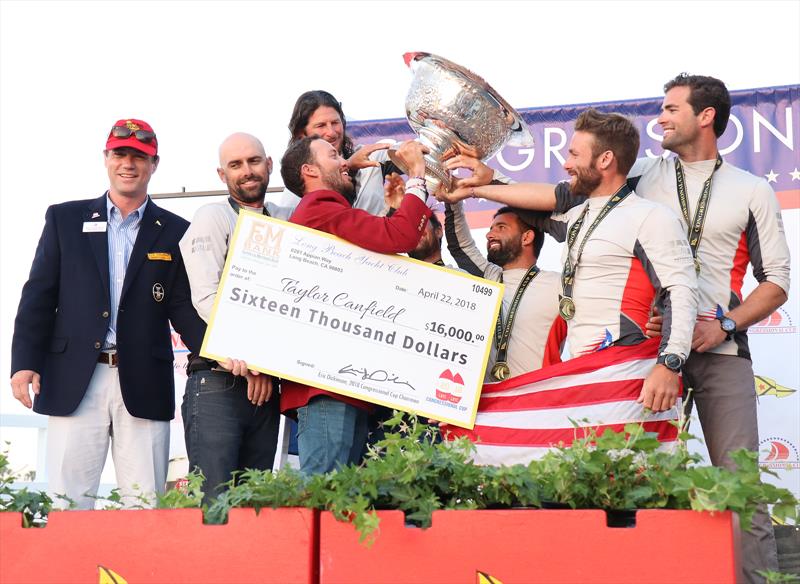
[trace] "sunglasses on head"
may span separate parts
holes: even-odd
[[[111,136],[118,138],[126,138],[133,136],[139,141],[143,143],[149,143],[154,141],[156,137],[155,132],[144,130],[133,130],[125,126],[114,126],[111,131]]]

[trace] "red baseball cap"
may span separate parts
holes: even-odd
[[[126,147],[133,148],[151,156],[157,156],[158,145],[155,133],[150,125],[142,120],[132,119],[123,119],[116,122],[110,132],[106,144],[106,149],[108,150]]]

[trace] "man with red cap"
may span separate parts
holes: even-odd
[[[48,415],[47,457],[48,491],[59,499],[73,502],[79,508],[93,508],[110,442],[122,504],[146,504],[165,487],[169,441],[169,420],[174,416],[174,383],[170,320],[191,351],[197,352],[205,326],[192,307],[189,287],[178,244],[188,225],[185,220],[156,206],[147,195],[148,182],[159,164],[157,136],[146,122],[125,118],[112,126],[103,155],[111,187],[98,199],[67,202],[49,207],[28,280],[22,290],[12,341],[11,385],[15,399],[38,413]]]

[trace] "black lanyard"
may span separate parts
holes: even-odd
[[[496,358],[496,362],[492,369],[492,374],[495,379],[501,381],[507,378],[510,371],[507,362],[507,353],[509,341],[517,311],[523,295],[530,282],[537,276],[540,271],[537,266],[533,265],[527,271],[523,277],[516,291],[509,308],[508,317],[504,326],[503,322],[502,307],[496,321],[495,344],[497,351]]]
[[[699,275],[701,266],[697,254],[703,231],[708,208],[713,175],[724,162],[718,152],[714,168],[711,174],[704,183],[698,202],[693,221],[690,221],[689,205],[684,172],[679,157],[675,161],[676,182],[679,203],[683,217],[688,227],[687,237],[690,245],[696,271]]]
[[[627,184],[623,184],[618,191],[611,196],[587,230],[585,235],[578,248],[574,263],[571,259],[571,252],[589,209],[588,199],[581,214],[568,231],[566,259],[563,268],[561,277],[562,289],[562,295],[559,307],[560,314],[565,320],[569,320],[574,316],[575,306],[572,297],[575,275],[577,268],[585,246],[593,232],[603,219],[633,191]]]
[[[228,202],[232,208],[233,208],[237,215],[240,213],[241,206],[233,197],[229,196],[228,198]],[[262,214],[266,216],[270,216],[267,210],[266,205],[262,206]]]

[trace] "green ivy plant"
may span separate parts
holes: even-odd
[[[7,451],[8,443],[6,443],[6,450],[0,451],[0,512],[5,511],[20,512],[22,516],[23,527],[44,527],[47,515],[52,507],[52,500],[47,494],[39,491],[31,491],[26,488],[16,489],[12,486],[18,477],[11,469]]]
[[[756,453],[741,450],[731,454],[737,470],[700,465],[699,456],[689,453],[684,442],[693,438],[682,431],[675,451],[662,450],[655,434],[646,432],[640,424],[628,424],[621,433],[576,428],[577,437],[571,445],[557,447],[530,464],[498,467],[475,465],[471,459],[475,446],[467,440],[440,441],[438,429],[419,422],[414,416],[398,413],[385,424],[392,430],[368,454],[363,464],[345,466],[331,473],[306,477],[290,467],[277,472],[248,470],[239,474],[204,512],[206,523],[225,523],[230,509],[240,507],[266,508],[299,507],[331,511],[338,519],[351,522],[367,544],[375,538],[379,524],[377,510],[396,509],[403,511],[407,521],[421,527],[430,527],[433,511],[445,509],[477,509],[538,508],[551,505],[581,509],[631,510],[640,509],[686,509],[737,512],[744,530],[750,526],[753,513],[759,505],[773,505],[772,514],[778,520],[797,520],[798,504],[791,492],[762,481],[762,474],[775,474],[759,467]],[[1,457],[0,466],[0,510],[23,510],[30,525],[42,520],[51,504],[46,495],[11,490],[7,458]],[[169,491],[157,499],[159,508],[182,508],[201,507],[202,475],[191,473],[185,489]]]
[[[480,466],[470,461],[475,446],[464,438],[447,443],[437,439],[438,430],[418,422],[414,417],[398,413],[385,424],[396,430],[379,442],[361,465],[349,465],[331,473],[305,478],[294,470],[244,472],[229,484],[229,489],[207,509],[206,520],[212,523],[225,522],[229,508],[298,506],[331,511],[338,519],[352,522],[364,541],[372,539],[379,524],[375,510],[396,509],[404,511],[408,522],[424,527],[430,527],[432,512],[441,509],[487,509],[553,506],[587,509],[625,510],[666,508],[711,511],[731,510],[739,514],[741,526],[747,530],[757,506],[771,504],[776,519],[797,519],[797,501],[789,491],[761,481],[762,473],[775,474],[758,467],[757,454],[742,450],[731,454],[738,470],[699,465],[699,455],[689,453],[684,443],[694,437],[681,432],[677,451],[662,450],[655,434],[646,432],[640,424],[628,424],[622,432],[597,432],[591,429],[575,429],[583,434],[568,446],[559,446],[531,464],[502,467]]]

